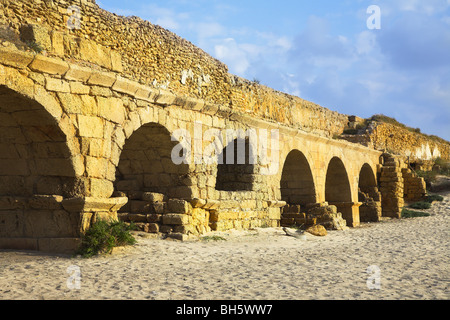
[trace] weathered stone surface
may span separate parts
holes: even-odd
[[[121,207],[127,203],[128,199],[124,197],[120,198],[103,198],[83,197],[85,198],[80,198],[64,199],[62,202],[64,209],[70,212],[82,212],[105,211],[118,211]]]
[[[167,210],[170,212],[175,213],[187,214],[191,212],[192,211],[192,207],[190,203],[184,200],[174,199],[170,199],[168,202],[168,206]]]
[[[119,76],[112,87],[113,90],[133,96],[135,95],[139,88],[140,89],[142,90],[142,88],[137,82],[126,79]]]
[[[69,64],[69,69],[64,76],[64,78],[68,80],[72,80],[84,82],[87,82],[91,76],[93,72],[92,69],[74,64]]]
[[[114,73],[104,72],[98,72],[94,71],[89,78],[88,83],[88,84],[92,85],[96,85],[106,87],[111,87],[116,81],[116,76]]]
[[[163,216],[163,223],[166,225],[183,225],[188,224],[190,220],[188,215],[180,214],[166,214],[164,215]]]
[[[313,235],[322,237],[327,235],[328,234],[326,228],[320,225],[315,225],[309,228],[305,231]]]
[[[142,200],[154,203],[155,202],[163,202],[165,197],[165,195],[164,194],[149,192],[144,192],[142,195]]]
[[[32,53],[26,52],[21,51],[16,49],[6,48],[1,47],[0,50],[0,62],[3,64],[17,68],[24,68],[28,66],[34,59],[35,56]]]
[[[47,57],[40,55],[36,55],[29,67],[31,69],[38,72],[41,72],[53,75],[64,75],[69,69],[69,65],[65,62],[58,59]]]

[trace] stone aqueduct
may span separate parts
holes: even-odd
[[[378,188],[383,163],[382,152],[361,145],[306,132],[287,124],[268,120],[235,110],[230,106],[144,84],[128,79],[119,72],[91,67],[62,57],[34,53],[12,47],[1,47],[0,52],[0,248],[60,251],[72,250],[78,245],[80,236],[96,219],[124,217],[145,224],[146,231],[164,234],[180,239],[190,234],[202,234],[211,230],[245,229],[264,226],[279,227],[300,217],[300,213],[310,208],[334,205],[350,227],[358,226],[361,220],[377,219],[381,214],[382,199]],[[270,150],[277,156],[279,168],[274,175],[262,174],[263,164],[222,165],[199,163],[175,165],[171,159],[171,152],[178,141],[173,140],[173,132],[184,128],[194,137],[199,122],[203,134],[212,129],[254,129],[279,130],[279,148]],[[365,205],[361,198],[361,190],[371,195],[375,218],[363,213]],[[200,140],[196,145],[203,150],[212,142]],[[286,208],[299,207],[294,216],[288,216]],[[396,202],[394,190],[382,201],[388,200],[391,194]],[[235,136],[227,144],[242,137]],[[392,172],[401,170],[394,166]]]

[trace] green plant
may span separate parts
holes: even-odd
[[[213,241],[226,241],[226,239],[222,237],[216,235],[214,236],[205,236],[201,238],[201,240],[206,242]]]
[[[403,209],[401,214],[402,218],[408,218],[423,217],[427,217],[431,215],[428,213],[420,212],[404,209]]]
[[[419,209],[429,209],[431,207],[431,203],[422,201],[421,202],[417,202],[410,205],[409,206],[410,208]]]
[[[25,41],[26,45],[34,52],[39,54],[43,52],[44,50],[39,43],[38,43],[34,41]]]
[[[438,195],[430,195],[432,196],[428,196],[425,198],[425,202],[431,203],[435,201],[437,201],[441,202],[445,199],[442,196]]]
[[[136,240],[129,231],[136,230],[135,224],[127,224],[121,221],[113,221],[97,220],[82,236],[82,242],[76,254],[80,255],[85,258],[88,258],[100,254],[107,253],[111,253],[113,248],[116,247],[136,244]]]

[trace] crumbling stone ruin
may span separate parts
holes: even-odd
[[[61,252],[71,251],[76,248],[83,232],[97,219],[119,219],[136,222],[143,231],[183,240],[190,235],[199,235],[210,231],[321,224],[330,230],[356,227],[362,222],[379,220],[381,216],[398,217],[405,200],[418,199],[426,193],[423,182],[409,168],[403,158],[384,153],[386,148],[378,145],[384,134],[381,126],[357,141],[335,140],[355,119],[229,74],[227,67],[187,41],[164,29],[135,17],[121,17],[102,10],[93,0],[1,0],[0,5],[0,248],[24,249]],[[449,142],[437,142],[421,137],[411,140],[411,151],[426,145],[425,152],[408,152],[418,160],[438,156],[449,159]],[[390,133],[391,149],[395,150],[399,130]],[[208,153],[223,162],[206,161]],[[399,150],[402,157],[406,151],[404,142]]]

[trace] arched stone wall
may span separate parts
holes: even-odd
[[[303,153],[297,150],[293,150],[288,155],[285,160],[281,177],[280,187],[281,191],[281,200],[293,205],[295,204],[304,206],[308,204],[316,203],[316,194],[314,180],[310,166],[306,158]]]
[[[74,164],[75,157],[70,149],[71,145],[68,138],[61,128],[61,117],[56,118],[41,104],[27,96],[11,89],[4,85],[0,85],[0,247],[17,247],[23,249],[44,250],[54,245],[50,243],[52,238],[64,238],[73,243],[73,239],[79,236],[80,214],[64,210],[63,198],[77,196],[86,192],[84,182]]]
[[[325,190],[325,200],[331,205],[335,205],[346,221],[348,225],[352,226],[355,224],[359,224],[359,219],[356,219],[354,209],[353,210],[354,203],[352,200],[352,193],[348,173],[341,159],[337,157],[333,157],[329,163],[326,175]]]
[[[369,164],[365,163],[362,167],[359,174],[358,195],[358,201],[362,203],[359,209],[360,213],[360,222],[375,222],[379,221],[382,213],[381,206],[381,194],[378,189],[378,186],[375,174],[373,170]]]

